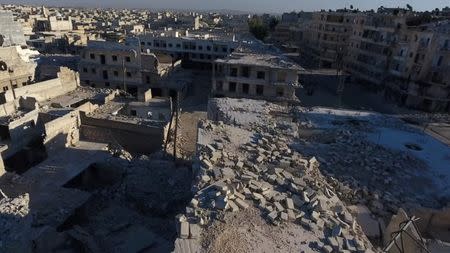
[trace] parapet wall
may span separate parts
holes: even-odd
[[[21,87],[11,90],[9,90],[4,94],[6,102],[10,102],[20,97],[34,97],[39,102],[47,100],[67,93],[67,92],[75,90],[79,85],[79,78],[77,73],[67,68],[63,67],[58,74],[58,78],[34,84]]]
[[[74,111],[61,117],[58,117],[44,124],[45,135],[44,144],[46,147],[47,153],[52,153],[52,152],[64,147],[74,145],[79,141],[79,127],[81,123],[80,119],[80,115],[78,111]]]
[[[80,111],[81,124],[80,139],[88,141],[107,143],[118,143],[128,151],[133,153],[146,154],[160,150],[164,142],[167,127],[154,127],[129,123],[105,119],[93,118],[88,116],[84,113]]]

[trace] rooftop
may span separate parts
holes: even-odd
[[[266,67],[270,68],[285,69],[300,71],[304,70],[302,67],[285,57],[280,55],[267,54],[247,53],[243,53],[235,52],[231,54],[231,55],[224,59],[220,59],[216,60],[217,63],[234,64],[248,65]]]

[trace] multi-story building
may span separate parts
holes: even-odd
[[[143,51],[148,50],[157,54],[160,53],[169,55],[175,59],[182,59],[184,63],[191,63],[206,66],[210,66],[213,61],[220,58],[224,58],[233,52],[238,47],[239,43],[232,37],[215,37],[206,34],[202,36],[171,36],[149,35],[145,35],[139,36],[141,46]]]
[[[19,46],[13,46],[9,47],[0,47],[0,91],[4,92],[9,90],[31,84],[34,80],[36,64],[29,56],[27,49],[23,49]]]
[[[393,63],[389,65],[389,77],[386,81],[386,96],[406,106],[427,111],[446,111],[450,113],[450,21],[440,22],[422,25],[410,29],[405,39],[407,43],[399,47],[394,52],[394,58]]]
[[[158,58],[153,54],[146,51],[142,52],[140,49],[139,44],[136,40],[129,39],[128,42],[120,43],[101,41],[90,41],[87,47],[82,51],[79,65],[80,79],[81,84],[94,87],[100,87],[113,88],[125,90],[134,95],[138,95],[155,86],[160,89],[160,80],[172,70],[175,64],[170,63],[166,64],[159,62]]]
[[[304,57],[315,61],[311,64],[321,67],[329,68],[332,67],[341,67],[347,44],[352,31],[353,20],[356,14],[351,12],[343,11],[337,11],[335,12],[319,12],[313,13],[311,21],[304,37],[302,45]]]
[[[405,52],[403,48],[407,42],[405,38],[407,31],[407,16],[403,15],[376,14],[374,13],[360,13],[354,17],[352,24],[353,24],[350,38],[346,46],[344,58],[344,69],[352,73],[353,78],[366,81],[376,85],[376,88],[381,88],[389,74],[387,70],[390,65],[394,64],[395,59],[402,56]],[[395,54],[395,52],[398,47],[399,54]]]
[[[217,59],[213,65],[213,72],[212,95],[216,97],[240,97],[256,99],[261,99],[277,101],[294,101],[298,100],[295,94],[296,89],[299,87],[299,73],[302,68],[288,59],[281,56],[267,53],[243,52],[235,52],[225,59]]]

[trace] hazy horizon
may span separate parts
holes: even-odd
[[[354,9],[367,10],[376,9],[380,6],[389,7],[405,7],[408,3],[416,10],[422,11],[429,10],[440,9],[446,6],[450,6],[449,0],[409,1],[402,0],[394,1],[367,0],[359,1],[323,0],[306,1],[296,0],[247,0],[245,1],[235,0],[151,0],[147,1],[143,0],[130,0],[126,1],[110,0],[99,0],[95,1],[83,0],[74,1],[64,0],[49,0],[45,1],[29,0],[22,0],[10,1],[0,0],[1,4],[26,4],[52,6],[83,7],[94,8],[139,8],[158,9],[201,10],[231,10],[257,13],[279,13],[293,11],[313,11],[323,9],[332,9],[349,8],[352,4]]]

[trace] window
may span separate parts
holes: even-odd
[[[176,47],[179,48],[182,46],[180,44],[176,44]]]
[[[173,46],[173,44],[172,43],[168,43],[168,47],[172,48]]]
[[[130,76],[132,76],[130,72],[126,72],[126,76],[130,78],[132,77]]]
[[[145,42],[143,42],[139,43],[143,46],[145,45]]]
[[[114,56],[113,54],[112,59],[114,62],[117,62],[118,58],[115,54]]]
[[[198,58],[197,57],[197,55],[195,54],[191,54],[191,58],[194,59]]]
[[[285,82],[286,78],[286,72],[278,72],[277,75],[277,81],[280,82]]]
[[[203,46],[199,45],[198,48],[198,50],[203,50]]]
[[[440,56],[437,62],[437,66],[441,66],[443,58],[443,56]]]
[[[19,87],[17,86],[19,85],[16,84],[12,85],[13,90],[14,89]]]
[[[88,72],[87,68],[83,68],[83,72],[86,73]]]
[[[91,71],[93,74],[96,74],[96,69],[94,68],[92,68]]]
[[[105,64],[106,62],[106,60],[105,55],[100,55],[101,60],[101,64]]]
[[[137,114],[136,110],[131,110],[130,112],[131,116],[137,116]]]
[[[256,93],[258,96],[262,96],[264,93],[264,86],[262,85],[257,85],[256,88]]]
[[[222,50],[222,52],[227,53],[228,51],[227,47],[223,47]]]
[[[229,85],[229,92],[236,92],[236,83],[234,82],[230,82]]]
[[[248,78],[250,75],[250,68],[248,67],[242,67],[241,72],[242,70],[241,76],[244,77]]]
[[[118,71],[114,71],[113,74],[115,77],[118,77]]]
[[[95,59],[95,54],[91,53],[90,55],[90,59]]]
[[[206,47],[207,51],[211,51],[211,46],[207,45],[209,46]]]
[[[146,76],[146,83],[149,84],[150,84],[150,76]]]
[[[277,87],[276,91],[276,95],[279,97],[283,97],[284,95],[284,91],[283,87]]]
[[[128,55],[126,58],[126,62],[131,62],[131,59]]]
[[[235,77],[237,77],[237,68],[231,68],[230,71],[230,76]]]
[[[109,82],[105,82],[105,87],[110,87],[110,83]]]
[[[103,70],[103,74],[102,72],[103,76],[103,79],[107,80],[108,78],[108,74],[107,70]]]
[[[242,91],[244,94],[248,94],[249,92],[249,84],[245,83],[243,83],[242,86]]]
[[[257,74],[257,79],[265,79],[265,72],[263,71],[258,71]]]
[[[222,91],[223,89],[223,82],[222,81],[218,81],[216,84],[216,90],[218,91]]]
[[[3,89],[3,91],[8,91],[9,88],[6,86],[4,86]]]
[[[199,54],[200,59],[204,59],[204,54]]]

